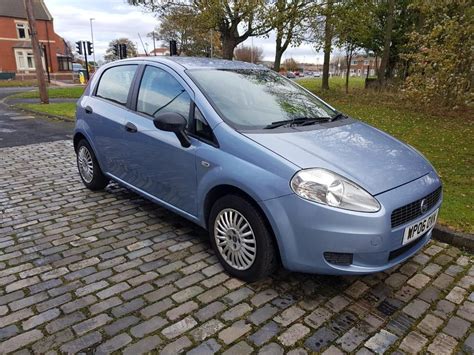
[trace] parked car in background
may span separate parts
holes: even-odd
[[[314,77],[319,77],[317,78],[321,77],[321,73],[319,72],[314,72],[314,76],[313,74]]]
[[[415,149],[364,123],[346,116],[294,82],[264,67],[242,62],[202,58],[170,57],[146,57],[116,61],[100,68],[78,102],[76,126],[73,139],[79,173],[84,185],[92,190],[103,189],[112,180],[169,209],[208,230],[211,244],[225,271],[248,282],[267,276],[281,263],[289,270],[327,274],[364,274],[378,272],[391,268],[413,255],[430,240],[442,201],[441,181],[431,164]]]
[[[85,69],[82,64],[78,63],[72,63],[72,68],[73,72],[77,72],[84,71]]]
[[[296,78],[296,76],[293,72],[289,71],[286,73],[286,77],[292,79],[292,78]]]

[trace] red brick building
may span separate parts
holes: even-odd
[[[16,79],[31,79],[35,77],[35,65],[31,43],[29,27],[23,0],[0,0],[0,72],[16,73]],[[37,22],[37,29],[41,47],[43,48],[43,65],[46,70],[46,63],[51,74],[54,79],[70,79],[72,76],[71,72],[72,68],[72,58],[70,51],[64,39],[55,33],[54,28],[53,19],[46,6],[42,0],[34,0],[34,12]]]

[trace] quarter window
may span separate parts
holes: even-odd
[[[101,78],[97,89],[96,96],[103,98],[122,105],[126,105],[129,91],[137,66],[138,65],[123,65],[110,68],[104,72]]]
[[[211,129],[201,112],[197,107],[198,106],[194,106],[194,119],[190,128],[191,133],[193,133],[197,136],[202,138],[208,141],[214,141],[214,137]]]
[[[137,111],[155,117],[161,113],[172,112],[179,113],[187,119],[189,119],[189,113],[191,100],[189,95],[183,87],[172,75],[161,69],[151,66],[147,66],[144,72],[139,91],[137,105]]]

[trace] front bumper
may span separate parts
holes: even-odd
[[[364,274],[378,272],[392,267],[412,256],[430,240],[432,231],[426,233],[414,242],[403,246],[402,241],[405,227],[421,220],[440,207],[442,202],[442,195],[434,206],[418,218],[392,229],[391,224],[391,214],[394,209],[422,198],[437,189],[442,184],[436,174],[432,172],[405,185],[375,196],[381,205],[381,210],[375,213],[363,213],[344,210],[309,202],[294,194],[261,202],[261,206],[268,217],[276,237],[284,267],[294,271],[327,274]],[[352,262],[347,265],[338,265],[327,261],[323,253],[343,253],[352,254]]]

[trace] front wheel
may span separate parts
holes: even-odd
[[[211,210],[209,218],[209,230],[211,243],[219,260],[227,272],[233,276],[249,282],[261,279],[269,275],[277,268],[277,255],[272,236],[260,211],[244,198],[236,195],[227,195],[216,201]]]
[[[77,164],[79,173],[82,180],[85,186],[91,190],[99,190],[104,188],[108,185],[109,180],[102,172],[92,149],[88,142],[84,138],[78,143],[77,150]]]

